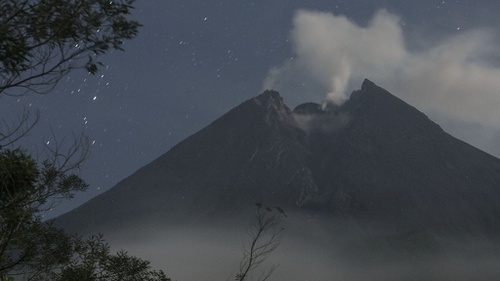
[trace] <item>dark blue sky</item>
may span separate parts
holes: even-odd
[[[43,147],[44,142],[65,139],[68,143],[72,134],[85,133],[92,143],[90,156],[80,174],[90,185],[89,191],[76,197],[71,203],[64,204],[49,215],[59,214],[110,188],[119,181],[167,151],[178,142],[207,125],[233,107],[251,97],[259,94],[271,69],[280,67],[298,55],[292,35],[294,17],[299,9],[327,12],[337,16],[343,15],[360,29],[369,26],[375,13],[383,8],[396,17],[404,38],[405,49],[416,57],[430,48],[442,43],[444,39],[476,30],[500,30],[500,1],[365,0],[334,1],[318,0],[264,0],[258,1],[236,0],[215,1],[185,0],[144,0],[136,2],[133,17],[143,24],[138,37],[124,45],[125,52],[113,52],[101,58],[107,66],[94,76],[78,71],[72,72],[48,95],[19,98],[5,97],[0,98],[0,109],[5,120],[15,120],[24,107],[41,110],[41,121],[20,144],[30,148]],[[500,128],[481,121],[486,117],[456,119],[445,109],[441,110],[441,104],[426,107],[425,101],[417,105],[403,93],[400,96],[428,114],[451,133],[500,157],[500,148],[494,144],[500,140]],[[317,98],[326,94],[296,96],[280,90],[290,108],[304,101],[322,102]],[[488,67],[498,71],[499,53],[493,47],[487,58],[481,57],[481,66],[486,61],[493,61]],[[487,41],[494,47],[498,47],[498,37]],[[476,97],[481,100],[481,90],[477,89]],[[374,79],[381,87],[386,86]]]

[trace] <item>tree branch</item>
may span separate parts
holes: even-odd
[[[283,229],[279,225],[281,220],[285,215],[280,207],[276,207],[274,210],[269,207],[263,208],[261,204],[257,203],[258,210],[255,216],[251,220],[250,229],[247,231],[250,239],[249,248],[245,247],[244,250],[243,256],[240,262],[240,269],[235,278],[238,281],[242,281],[246,280],[250,273],[262,264],[279,245],[281,241]],[[259,279],[261,281],[267,280],[269,277],[278,266],[272,266],[270,269],[264,272]]]

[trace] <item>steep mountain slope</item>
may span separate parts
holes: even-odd
[[[297,127],[290,110],[284,105],[282,99],[277,92],[267,91],[259,96],[243,103],[200,131],[181,142],[168,152],[119,183],[110,190],[56,220],[70,229],[91,229],[99,231],[116,223],[121,225],[138,221],[188,222],[220,216],[228,216],[259,202],[275,203],[284,206],[297,206],[296,201],[315,188],[310,171],[304,165],[303,160],[308,152],[305,145],[306,134]]]
[[[353,92],[349,100],[341,106],[309,103],[298,106],[293,112],[285,105],[278,92],[268,91],[241,104],[205,128],[178,144],[165,154],[122,181],[110,190],[73,211],[58,218],[57,222],[72,231],[90,230],[96,232],[118,225],[133,225],[138,222],[195,224],[201,220],[236,216],[257,202],[282,207],[292,212],[324,217],[330,219],[342,218],[360,225],[375,225],[397,233],[420,232],[481,234],[492,235],[500,233],[500,160],[489,155],[449,135],[422,113],[366,79],[360,90]]]
[[[349,101],[333,113],[339,116],[343,114],[349,116],[349,124],[343,128],[333,131],[317,130],[311,133],[312,144],[310,147],[313,152],[309,162],[315,181],[320,189],[319,202],[310,202],[318,208],[351,215],[369,222],[378,221],[389,227],[411,230],[418,229],[430,229],[442,232],[454,232],[459,231],[487,233],[498,232],[500,224],[500,161],[493,157],[449,135],[420,112],[369,81],[364,81],[361,90],[353,92]]]

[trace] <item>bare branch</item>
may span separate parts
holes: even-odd
[[[281,220],[285,215],[282,209],[278,207],[272,209],[269,207],[263,208],[261,203],[257,203],[258,210],[256,214],[251,220],[250,227],[247,231],[250,239],[249,245],[244,248],[243,256],[240,262],[240,268],[238,273],[235,278],[238,281],[242,281],[246,280],[250,273],[262,264],[279,245],[281,241],[283,229],[280,225]],[[271,268],[263,272],[258,280],[263,281],[268,279],[277,267],[275,264]]]
[[[11,145],[16,142],[27,134],[38,122],[40,118],[40,114],[39,111],[32,112],[26,109],[24,109],[18,120],[11,123],[9,123],[5,120],[0,120],[0,148],[5,147]]]

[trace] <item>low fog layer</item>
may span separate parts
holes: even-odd
[[[327,281],[335,280],[350,281],[369,280],[376,281],[405,280],[446,281],[475,280],[496,281],[500,275],[500,255],[489,252],[491,244],[484,244],[479,242],[459,244],[454,240],[439,239],[439,247],[430,247],[426,250],[412,250],[404,253],[389,249],[385,243],[385,235],[378,231],[355,230],[341,234],[339,230],[331,227],[331,220],[327,225],[322,222],[297,219],[292,215],[284,221],[285,230],[282,242],[269,259],[254,272],[254,278],[273,265],[279,265],[270,280],[282,281],[287,280],[304,280]],[[154,267],[164,269],[169,277],[177,281],[188,280],[192,281],[211,280],[234,280],[242,254],[244,244],[248,243],[245,222],[233,223],[227,225],[190,227],[186,226],[161,228],[145,226],[140,226],[118,232],[108,238],[114,248],[125,248],[132,254],[151,260]]]
[[[325,98],[341,104],[353,90],[358,89],[363,79],[367,78],[425,112],[452,133],[486,149],[495,154],[495,132],[500,132],[500,67],[500,59],[496,51],[500,48],[499,39],[493,31],[485,28],[462,32],[458,29],[456,35],[444,38],[437,42],[427,42],[418,47],[407,46],[400,18],[396,15],[383,10],[375,14],[368,26],[360,26],[342,16],[336,16],[330,13],[306,11],[297,11],[293,24],[292,37],[295,56],[281,66],[271,70],[263,87],[279,90],[291,104],[307,101],[321,101]],[[471,132],[467,136],[461,132]]]

